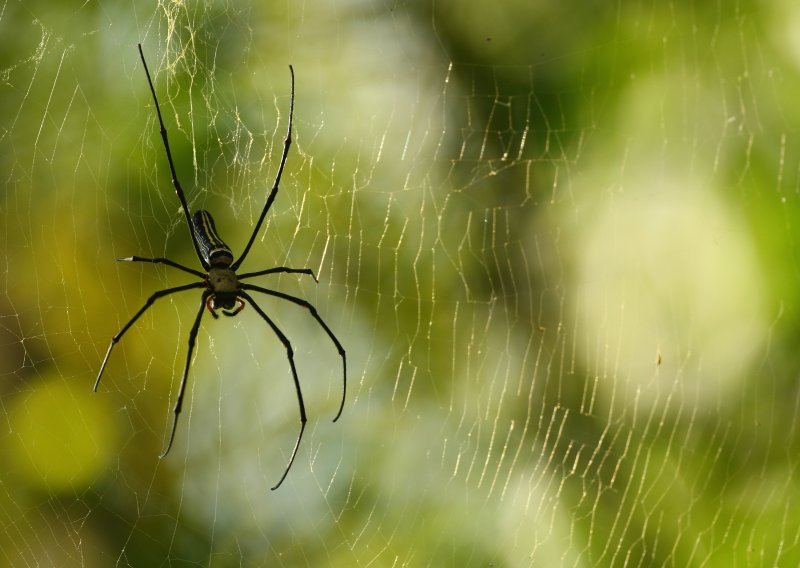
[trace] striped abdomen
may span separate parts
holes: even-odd
[[[233,261],[233,255],[230,249],[219,236],[216,229],[214,221],[210,213],[204,210],[199,210],[192,216],[193,228],[200,250],[200,252],[207,264],[212,267],[227,267],[231,265]]]

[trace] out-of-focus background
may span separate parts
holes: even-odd
[[[800,562],[798,239],[800,235],[800,9],[795,2],[579,2],[481,1],[393,2],[65,2],[8,0],[0,9],[0,566],[496,566],[797,566]],[[277,199],[242,271],[281,265],[313,268],[321,282],[297,275],[265,276],[258,283],[310,300],[347,350],[349,392],[341,420],[332,423],[341,395],[340,359],[333,344],[305,309],[272,297],[258,300],[292,342],[310,421],[296,461],[279,491],[268,490],[281,476],[299,428],[298,408],[285,349],[249,306],[235,318],[203,319],[173,452],[160,461],[200,292],[185,292],[157,302],[117,346],[96,394],[91,389],[109,341],[154,291],[192,281],[191,276],[165,267],[113,262],[121,256],[163,256],[198,267],[171,180],[137,44],[143,45],[190,208],[212,210],[219,230],[238,255],[249,236],[275,176],[288,120],[291,62],[296,74],[295,136]]]

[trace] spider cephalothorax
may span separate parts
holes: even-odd
[[[291,142],[294,101],[294,69],[289,66],[292,81],[288,128],[283,151],[274,183],[254,229],[241,255],[235,261],[231,250],[218,235],[212,216],[206,210],[199,210],[190,218],[186,198],[178,180],[158,101],[140,44],[139,51],[155,106],[172,179],[191,237],[194,249],[204,271],[187,267],[165,258],[149,258],[134,256],[118,259],[122,261],[164,264],[198,277],[200,281],[155,292],[112,339],[100,368],[94,387],[96,391],[113,348],[126,332],[157,299],[179,292],[194,289],[203,289],[200,306],[189,334],[187,357],[173,413],[173,421],[167,444],[160,457],[165,457],[173,443],[178,417],[180,413],[193,352],[202,316],[206,308],[216,320],[218,309],[226,316],[235,316],[249,303],[260,317],[267,323],[286,349],[299,405],[301,427],[286,468],[273,490],[281,485],[294,461],[307,421],[302,393],[295,366],[292,346],[286,336],[249,295],[249,290],[285,300],[305,308],[324,330],[336,347],[343,363],[343,389],[341,402],[334,421],[340,417],[344,406],[346,387],[346,357],[344,348],[310,303],[300,298],[279,291],[241,282],[246,279],[270,274],[283,273],[306,274],[317,280],[311,269],[298,269],[281,266],[239,275],[237,271],[247,255],[276,196]]]
[[[211,292],[206,303],[206,307],[214,318],[218,318],[216,310],[220,309],[225,316],[235,316],[245,307],[245,303],[239,296],[240,289],[237,275],[231,268],[225,267],[211,267],[206,278],[208,289]]]

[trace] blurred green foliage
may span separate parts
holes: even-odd
[[[794,340],[798,333],[795,211],[798,207],[796,114],[800,11],[790,3],[602,2],[470,2],[403,3],[379,2],[306,5],[238,2],[102,3],[10,2],[0,11],[0,170],[5,185],[0,201],[0,438],[0,564],[78,566],[526,566],[797,565],[800,519],[794,512],[798,405]],[[275,205],[245,267],[308,266],[320,276],[320,285],[284,276],[266,284],[309,299],[346,346],[351,371],[343,420],[330,424],[340,395],[339,363],[329,341],[303,309],[264,302],[293,343],[311,422],[299,458],[281,491],[270,493],[297,430],[297,406],[284,352],[262,321],[245,311],[234,321],[204,321],[173,456],[158,461],[199,293],[161,301],[124,337],[97,395],[90,390],[109,339],[153,291],[186,282],[164,267],[119,265],[112,259],[136,254],[196,264],[172,186],[136,44],[142,41],[161,104],[178,172],[192,209],[209,208],[235,253],[245,244],[275,174],[287,118],[290,62],[297,73],[295,140]]]

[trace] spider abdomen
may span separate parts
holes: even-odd
[[[228,246],[220,237],[217,232],[214,221],[210,213],[204,210],[198,210],[192,217],[192,229],[196,237],[200,252],[207,265],[211,267],[229,267],[233,261],[233,255],[231,250]]]

